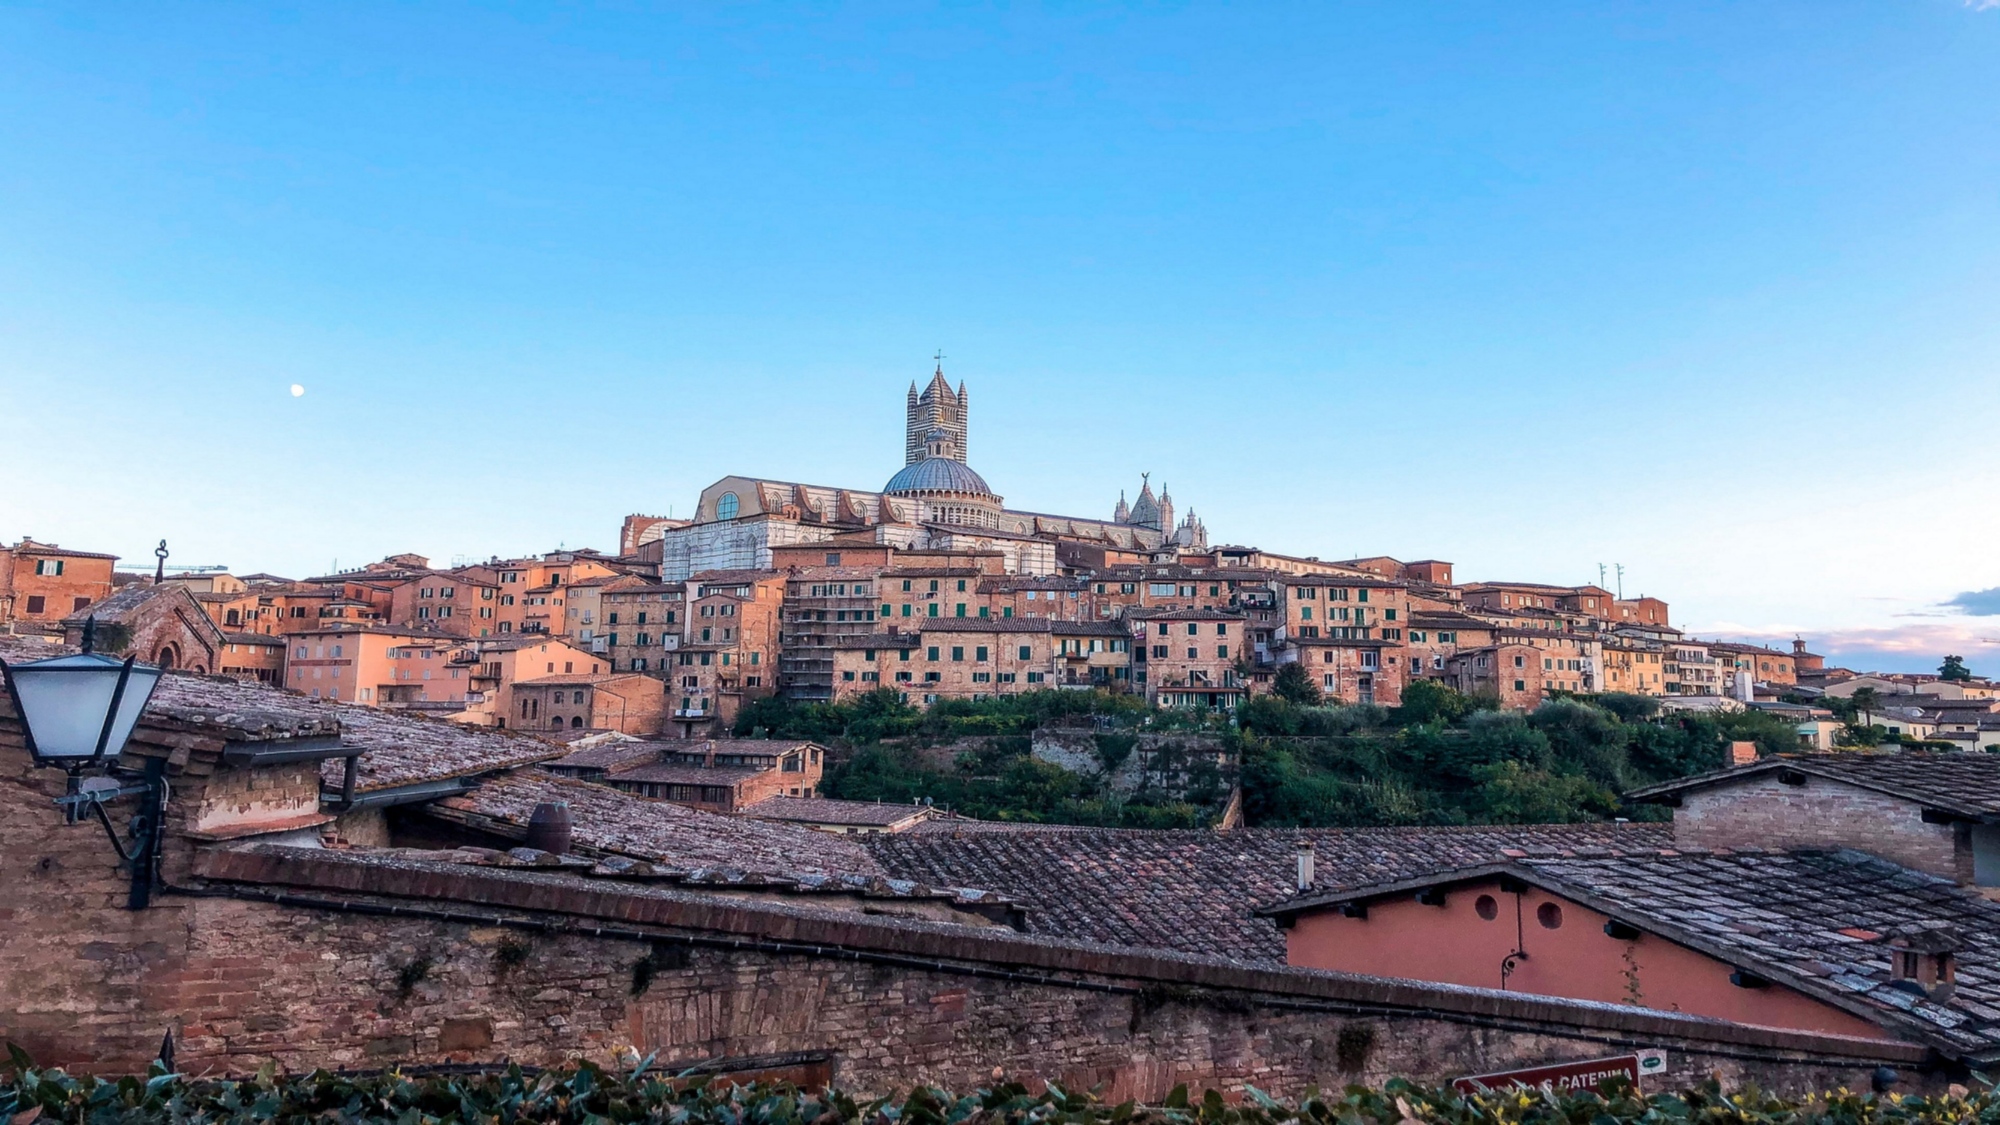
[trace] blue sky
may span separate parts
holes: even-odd
[[[1328,557],[1373,553],[1453,559],[1461,577],[1587,582],[1608,562],[1703,635],[1807,637],[1855,664],[1930,669],[1945,650],[2000,674],[2000,529],[1991,517],[2000,461],[2000,9],[1961,1],[1085,6],[12,5],[0,11],[0,419],[6,420],[0,531],[142,557],[164,536],[181,560],[298,574],[414,549],[439,559],[611,543],[624,513],[686,511],[703,485],[730,471],[873,489],[899,465],[902,392],[938,348],[973,391],[972,461],[1013,506],[1101,515],[1148,470],[1221,539]]]

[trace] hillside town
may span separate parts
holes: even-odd
[[[204,567],[121,570],[114,555],[25,538],[0,549],[0,632],[76,644],[87,620],[127,638],[130,651],[159,666],[277,685],[304,695],[499,728],[685,738],[727,737],[750,702],[775,697],[799,703],[840,702],[881,690],[914,707],[1051,690],[1100,690],[1140,697],[1153,707],[1223,712],[1274,689],[1282,669],[1294,664],[1327,699],[1395,707],[1410,683],[1430,680],[1508,710],[1527,710],[1554,696],[1617,693],[1654,697],[1670,710],[1774,709],[1798,714],[1807,744],[1830,749],[1832,731],[1811,700],[1868,688],[1908,704],[1889,713],[1900,732],[1985,746],[2000,740],[2000,725],[1982,728],[1970,703],[2000,695],[1986,683],[1832,669],[1800,639],[1786,649],[1691,636],[1672,625],[1667,601],[1603,588],[1493,579],[1457,582],[1451,562],[1382,556],[1333,560],[1211,542],[1203,520],[1146,479],[1105,518],[1011,511],[967,462],[970,396],[938,371],[907,395],[904,464],[878,492],[729,475],[703,490],[690,519],[628,516],[612,550],[573,549],[445,567],[411,553],[331,574],[293,578]]]
[[[2000,688],[1950,664],[1935,677],[1831,668],[1799,638],[1788,650],[1683,634],[1662,598],[1527,581],[1458,581],[1445,560],[1319,559],[1211,542],[1206,524],[1146,477],[1103,518],[1013,511],[967,463],[969,398],[937,373],[908,394],[905,464],[876,492],[727,475],[703,491],[692,518],[628,517],[613,550],[572,549],[440,568],[414,553],[301,579],[204,567],[121,570],[117,556],[23,537],[0,551],[0,848],[13,935],[0,953],[0,1035],[47,1063],[141,1069],[167,1045],[186,1062],[217,1069],[615,1059],[628,1050],[711,1072],[885,1088],[1029,1074],[1154,1100],[1178,1083],[1290,1089],[1408,1075],[1440,1080],[1641,1042],[1682,1082],[1713,1074],[1787,1090],[1841,1082],[1935,1089],[2000,1060],[2000,762]],[[1104,827],[826,794],[825,782],[867,739],[775,732],[759,716],[849,713],[954,716],[974,733],[1007,701],[1085,700],[1028,729],[1030,778],[1101,773],[1111,788],[1215,789],[1220,807],[1181,828]],[[1326,821],[1309,786],[1285,816],[1247,781],[1246,744],[1265,756],[1406,753],[1478,790],[1519,794],[1526,768],[1560,776],[1593,747],[1646,755],[1652,772],[1576,765],[1609,793],[1569,807],[1498,801],[1393,820]],[[63,760],[37,670],[98,670],[119,680],[94,750]],[[981,769],[996,740],[952,737],[904,749]],[[110,743],[133,668],[161,672]]]

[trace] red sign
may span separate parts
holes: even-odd
[[[1594,1091],[1601,1082],[1620,1077],[1639,1087],[1643,1076],[1664,1074],[1666,1069],[1664,1051],[1646,1050],[1627,1055],[1576,1061],[1459,1078],[1453,1081],[1454,1088],[1462,1093],[1476,1093],[1517,1088],[1545,1088],[1562,1093]]]

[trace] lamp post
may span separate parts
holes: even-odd
[[[130,657],[122,661],[93,652],[94,618],[85,622],[82,653],[26,663],[0,662],[0,672],[21,718],[27,748],[36,768],[62,768],[68,775],[67,792],[57,800],[71,825],[93,813],[105,829],[121,859],[132,866],[132,887],[127,907],[138,910],[149,904],[164,812],[164,759],[149,759],[140,775],[118,769],[116,762],[157,685],[163,670]],[[141,806],[127,825],[128,848],[103,808],[105,802],[128,796],[141,797]]]

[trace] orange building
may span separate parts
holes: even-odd
[[[659,679],[634,673],[581,674],[547,676],[515,683],[513,690],[517,729],[575,730],[580,729],[606,730],[634,736],[660,735],[666,712],[666,687]]]
[[[390,623],[410,628],[429,629],[460,637],[488,637],[500,633],[499,584],[471,574],[445,571],[428,571],[399,581],[392,589],[388,619]]]
[[[470,686],[468,671],[461,666],[453,669],[455,675],[440,674],[449,666],[445,656],[448,640],[436,634],[374,624],[325,627],[288,634],[284,687],[315,697],[374,706],[406,696],[443,702],[455,695],[461,704]],[[430,654],[399,662],[396,650],[406,644],[415,652]]]
[[[1399,706],[1409,672],[1403,661],[1410,659],[1400,645],[1387,641],[1315,638],[1298,640],[1291,646],[1297,658],[1330,702]]]
[[[524,681],[559,675],[592,675],[613,671],[606,656],[592,653],[562,638],[531,634],[460,640],[449,656],[454,664],[465,667],[471,683],[466,712],[460,721],[500,727],[520,727],[525,720],[532,730],[537,715],[526,715],[515,697],[515,686]]]
[[[1908,1014],[1915,1006],[1958,1019],[1957,961],[1966,959],[1966,979],[1985,979],[1985,956],[1968,938],[1969,919],[1992,906],[1858,851],[1828,850],[1805,853],[1660,852],[1589,858],[1503,861],[1349,890],[1305,893],[1266,912],[1285,930],[1289,965],[1635,1006],[1760,1026],[1872,1038],[1907,1038],[1927,1017]]]
[[[0,548],[0,622],[30,623],[54,629],[61,621],[112,595],[116,555],[70,550],[24,538],[10,548]]]
[[[1156,707],[1231,709],[1240,701],[1248,689],[1238,671],[1239,664],[1247,662],[1244,646],[1245,620],[1240,613],[1195,608],[1138,611],[1127,616],[1131,628],[1134,683]]]
[[[711,571],[693,575],[686,584],[692,595],[679,645],[668,668],[671,717],[686,738],[700,730],[731,727],[745,700],[775,693],[786,577],[771,571]]]

